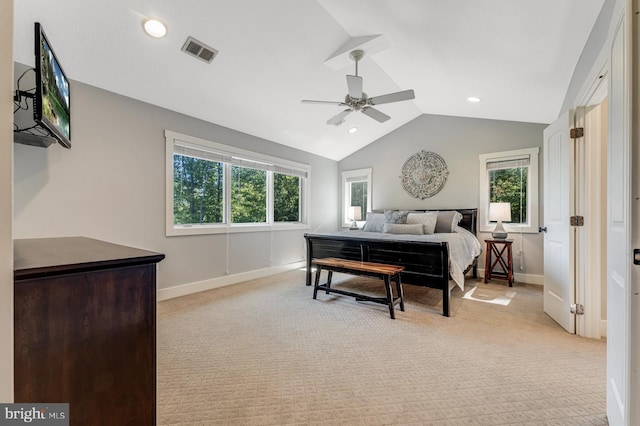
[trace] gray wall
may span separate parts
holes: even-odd
[[[297,262],[305,258],[303,231],[276,231],[193,236],[165,237],[165,129],[311,165],[310,231],[336,230],[337,222],[338,179],[337,162],[199,120],[77,82],[72,82],[72,150],[54,144],[47,149],[15,144],[14,193],[14,238],[26,238],[80,235],[165,253],[167,258],[159,266],[158,287],[165,288]],[[16,76],[25,67],[17,65]]]
[[[13,1],[3,2],[0,17],[0,90],[1,95],[0,100],[0,402],[13,402],[13,251],[12,228],[12,201],[13,123],[13,103],[10,94],[13,87]]]
[[[607,51],[609,46],[605,43],[610,32],[610,27],[615,24],[614,10],[621,5],[615,3],[625,2],[623,0],[605,0],[597,19],[578,61],[564,99],[563,105],[558,113],[559,116],[566,111],[572,109],[576,106],[574,102],[579,94],[583,86],[591,76],[588,75],[591,69],[597,61],[602,51]]]
[[[344,159],[339,164],[340,171],[372,167],[372,205],[374,209],[395,208],[417,209],[468,208],[478,207],[479,199],[478,177],[479,173],[479,154],[534,147],[540,147],[539,161],[542,165],[542,134],[545,124],[539,124],[432,115],[422,115],[400,128]],[[403,188],[399,177],[404,163],[409,157],[422,150],[435,152],[445,160],[450,175],[442,190],[432,197],[422,200],[410,196]],[[514,240],[514,264],[516,273],[542,276],[542,237],[538,234],[523,234],[521,239],[519,235],[509,234]],[[542,203],[542,168],[539,175],[540,199]],[[490,234],[479,234],[480,239],[488,238]],[[542,222],[542,209],[540,209],[540,219]],[[479,265],[485,266],[482,258]]]

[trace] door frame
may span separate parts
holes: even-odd
[[[630,411],[629,416],[630,422],[637,424],[640,420],[640,359],[640,302],[638,295],[640,291],[640,267],[631,262],[630,271],[633,298],[631,302],[630,334],[631,338],[629,350],[630,367],[629,394]],[[630,143],[631,159],[631,190],[636,198],[640,188],[640,161],[639,157],[640,151],[640,84],[632,84],[630,119],[629,122],[631,139]],[[640,0],[627,0],[627,10],[631,12],[629,20],[630,49],[631,75],[636,76],[635,83],[640,70],[640,16],[638,12],[640,8]],[[632,199],[630,216],[631,238],[631,247],[640,249],[640,205]],[[631,252],[630,257],[634,256]]]
[[[632,296],[633,292],[638,293],[640,270],[632,265],[631,247],[640,247],[640,216],[638,203],[633,201],[631,194],[637,194],[640,190],[638,155],[640,128],[637,120],[640,107],[640,87],[631,83],[631,76],[640,69],[640,58],[639,17],[633,12],[640,7],[640,0],[618,0],[615,4],[606,41],[600,51],[582,87],[570,108],[587,105],[603,69],[608,73],[608,106],[607,110],[608,144],[611,137],[611,113],[612,79],[617,78],[612,72],[611,56],[615,38],[622,35],[625,46],[619,54],[626,57],[624,65],[617,64],[617,70],[624,69],[624,74],[617,84],[620,92],[627,95],[622,101],[621,113],[627,117],[624,126],[617,131],[627,132],[629,147],[628,157],[632,158],[629,180],[630,188],[626,196],[631,207],[628,212],[628,245],[625,249],[628,274],[628,282],[623,310],[623,318],[611,316],[612,312],[607,312],[607,326],[609,330],[621,331],[627,337],[621,346],[613,347],[612,336],[607,336],[607,414],[611,424],[637,424],[640,419],[640,371],[638,371],[638,356],[640,352],[640,340],[637,335],[640,327],[640,314],[637,310],[639,303],[638,298]],[[617,372],[621,381],[615,390],[612,386],[613,378],[609,373],[611,351],[622,351],[617,354],[622,361],[623,373]],[[612,172],[607,165],[606,179],[611,180]],[[612,289],[607,287],[607,301],[611,301]],[[606,249],[603,254],[609,259],[612,254]],[[607,283],[610,284],[608,259],[607,266]],[[606,215],[610,214],[610,201],[608,200]],[[610,219],[606,217],[607,233]],[[636,120],[630,119],[632,114],[636,115]],[[621,26],[627,26],[620,32]]]

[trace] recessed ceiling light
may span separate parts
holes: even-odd
[[[159,38],[164,37],[167,33],[167,29],[164,23],[156,19],[150,18],[143,20],[143,27],[145,31],[148,35],[152,37]]]
[[[480,98],[476,97],[469,97],[466,99],[470,102],[475,103],[480,102]]]
[[[348,130],[349,135],[350,134],[353,134],[357,132],[358,130],[358,128],[357,127],[353,127]]]

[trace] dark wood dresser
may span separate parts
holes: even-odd
[[[14,346],[15,402],[69,403],[70,425],[154,425],[156,421],[156,264],[164,258],[163,254],[118,245],[83,237],[14,240]]]

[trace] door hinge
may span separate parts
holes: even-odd
[[[582,216],[571,216],[570,219],[570,226],[584,226],[584,217]]]
[[[584,305],[580,304],[571,304],[570,309],[571,314],[578,315],[584,315]]]
[[[584,136],[584,128],[582,127],[576,127],[578,128],[574,128],[570,129],[570,138],[573,139],[580,138]]]

